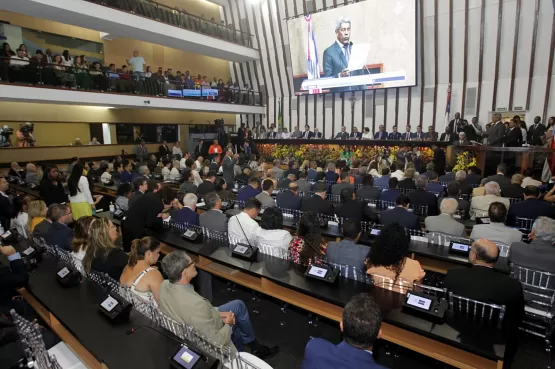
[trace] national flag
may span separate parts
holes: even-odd
[[[279,99],[278,104],[278,128],[283,128],[283,120],[281,104],[281,99]]]
[[[444,122],[444,127],[447,127],[449,116],[451,108],[451,84],[449,84],[447,90],[447,95],[446,108]]]
[[[307,44],[307,77],[309,80],[314,79],[319,79],[320,77],[319,64],[318,55],[315,38],[314,30],[312,26],[312,18],[310,14],[305,15],[305,19],[307,22],[308,35]]]

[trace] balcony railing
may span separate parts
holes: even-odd
[[[163,23],[224,40],[230,42],[244,46],[252,47],[252,35],[248,33],[240,31],[224,24],[220,24],[188,13],[182,10],[173,8],[148,0],[86,0],[94,3],[113,8],[141,16]]]
[[[159,74],[153,74],[147,77],[145,73],[122,73],[117,71],[98,69],[81,68],[74,66],[66,66],[62,64],[52,64],[33,61],[23,61],[19,59],[4,58],[0,58],[0,83],[14,83],[40,87],[48,86],[54,88],[83,90],[87,91],[116,93],[200,100],[231,103],[245,105],[256,105],[263,106],[265,103],[261,94],[252,90],[243,90],[233,86],[221,85],[214,88],[197,84],[190,81],[170,80]]]

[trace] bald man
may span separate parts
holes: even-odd
[[[509,368],[516,351],[518,331],[518,326],[524,314],[524,300],[522,287],[519,281],[493,269],[499,257],[499,249],[492,241],[485,239],[479,239],[473,242],[468,261],[472,264],[472,268],[458,268],[450,269],[445,278],[444,287],[455,294],[476,300],[499,305],[504,305],[506,309],[503,327],[506,331],[508,339],[505,353],[504,368]]]

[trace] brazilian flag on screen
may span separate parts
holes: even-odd
[[[281,98],[278,102],[278,128],[283,128],[283,118],[281,104]]]

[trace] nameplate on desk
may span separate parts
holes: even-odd
[[[70,272],[70,270],[66,267],[62,268],[59,272],[58,270],[57,275],[61,278],[65,278]]]
[[[239,245],[237,245],[234,249],[233,251],[241,254],[245,254],[249,249],[247,246]]]
[[[376,236],[380,235],[381,231],[380,229],[374,229],[376,228],[372,229],[371,228],[370,235]]]
[[[407,293],[407,295],[406,304],[427,311],[429,311],[432,303],[432,299],[424,297],[409,293]]]
[[[339,226],[339,223],[335,221],[328,221],[328,226]]]
[[[265,210],[265,208],[261,208],[259,212],[259,214],[263,214]]]
[[[24,255],[29,256],[35,252],[34,248],[33,247],[29,247],[23,251],[23,253]]]
[[[377,206],[377,204],[373,203],[368,203],[368,207],[371,207],[376,208]]]
[[[195,205],[198,207],[202,207],[206,205],[205,202],[200,202]]]
[[[416,241],[422,242],[426,242],[426,243],[428,242],[428,238],[423,236],[411,236],[411,240]]]
[[[108,312],[110,312],[119,304],[118,301],[111,296],[109,296],[99,305],[103,308]]]
[[[471,247],[471,244],[462,242],[452,241],[449,244],[449,251],[455,253],[466,255],[468,255],[470,251]]]
[[[9,231],[6,231],[5,233],[0,236],[4,239],[5,239],[13,234]]]

